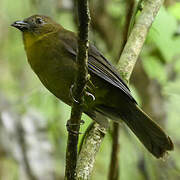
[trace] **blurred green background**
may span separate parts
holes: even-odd
[[[66,143],[67,139],[66,122],[70,116],[70,108],[58,100],[45,89],[31,69],[27,62],[20,32],[10,26],[12,22],[23,19],[34,14],[44,14],[52,17],[66,28],[77,32],[75,5],[75,1],[67,0],[20,0],[16,1],[8,0],[0,0],[0,127],[0,179],[5,180],[45,179],[49,180],[58,179],[63,179],[64,174]],[[120,146],[119,150],[120,158],[120,175],[119,179],[124,180],[176,180],[180,179],[180,2],[173,0],[166,0],[151,28],[141,54],[132,75],[130,83],[130,87],[134,96],[145,111],[155,120],[164,127],[172,139],[175,145],[175,150],[164,160],[157,160],[151,156],[137,140],[135,136],[122,124],[120,131]],[[127,30],[127,22],[130,19],[128,13],[132,13],[132,8],[135,0],[90,0],[91,18],[90,39],[98,48],[111,62],[115,64],[119,58],[120,53],[124,42]],[[94,169],[92,179],[107,179],[111,152],[112,141],[110,129],[104,140],[97,158]],[[83,133],[91,121],[87,116],[83,115],[83,119],[87,122],[80,128]]]

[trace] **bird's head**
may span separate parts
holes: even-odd
[[[25,47],[28,46],[29,46],[39,39],[40,38],[41,38],[52,32],[56,32],[61,26],[54,21],[49,17],[41,15],[35,15],[28,17],[21,21],[16,21],[12,24],[10,25],[20,30],[23,34],[23,36]]]
[[[59,26],[60,25],[55,22],[49,17],[41,15],[34,15],[27,18],[26,18],[22,21],[16,21],[12,24],[10,25],[18,29],[24,33],[30,33],[34,35],[40,35],[48,33],[56,30]]]

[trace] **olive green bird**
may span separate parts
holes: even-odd
[[[171,140],[159,126],[139,108],[130,91],[127,85],[122,80],[119,74],[113,65],[91,44],[90,44],[88,52],[88,71],[90,75],[90,80],[86,88],[85,101],[83,108],[83,112],[85,113],[100,124],[104,126],[107,124],[108,118],[120,123],[122,119],[144,145],[155,157],[160,158],[169,150],[173,150],[173,144]],[[59,24],[55,22],[49,17],[38,15],[34,15],[21,21],[15,21],[12,25],[21,31],[23,35],[23,41],[29,64],[40,80],[47,89],[58,98],[67,104],[71,106],[73,101],[71,91],[77,71],[76,57],[77,53],[77,37],[75,33],[65,29]]]

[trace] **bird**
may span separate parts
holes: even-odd
[[[105,127],[108,123],[108,119],[118,123],[124,122],[131,130],[150,153],[157,158],[163,158],[167,152],[173,150],[174,147],[171,139],[160,126],[151,119],[138,105],[136,101],[133,97],[129,88],[123,80],[117,70],[103,55],[92,43],[89,43],[88,54],[88,63],[87,67],[90,78],[85,89],[83,106],[82,108],[84,113],[101,125]],[[75,99],[72,96],[72,89],[77,71],[78,71],[76,59],[77,54],[78,40],[77,34],[71,31],[66,29],[51,18],[47,16],[35,14],[20,21],[16,21],[10,25],[21,31],[25,50],[29,64],[42,83],[52,94],[65,103],[71,106]]]

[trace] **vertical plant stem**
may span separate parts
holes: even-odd
[[[98,152],[100,148],[101,142],[102,142],[106,132],[106,129],[101,127],[100,125],[94,122],[88,128],[85,134],[85,136],[83,142],[82,147],[79,153],[77,167],[77,179],[80,180],[87,180],[91,179],[92,172],[95,161],[96,155]],[[87,148],[84,148],[85,147]]]
[[[128,82],[130,78],[132,72],[138,57],[141,51],[146,38],[148,32],[160,8],[164,1],[165,0],[145,0],[144,3],[143,9],[140,15],[131,32],[127,42],[124,48],[118,64],[117,67],[119,71],[121,74],[122,78]]]
[[[120,128],[118,123],[114,122],[113,125],[112,140],[113,140],[112,144],[111,159],[110,165],[109,169],[108,180],[118,180],[119,178],[119,130]]]
[[[120,58],[125,45],[128,39],[128,34],[130,27],[130,25],[133,13],[135,1],[133,0],[127,0],[126,9],[126,17],[124,26],[123,30],[122,35],[123,40],[119,51],[118,56],[116,60],[116,62],[117,64]]]
[[[79,25],[78,40],[78,48],[77,57],[76,61],[77,61],[78,72],[76,76],[73,88],[73,95],[74,101],[72,106],[71,115],[70,119],[67,124],[68,128],[68,137],[66,155],[66,162],[65,179],[70,180],[75,180],[76,178],[76,172],[75,172],[77,161],[77,153],[78,140],[82,110],[82,106],[84,101],[83,97],[88,75],[87,67],[88,47],[88,38],[89,22],[89,18],[88,1],[86,0],[78,0],[77,6],[78,14]]]

